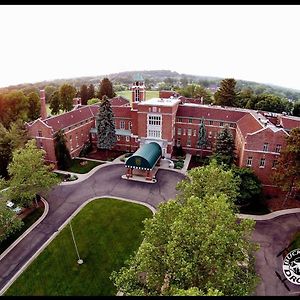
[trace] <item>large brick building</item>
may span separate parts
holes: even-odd
[[[235,140],[238,161],[238,165],[251,167],[265,186],[272,186],[270,176],[275,169],[280,151],[285,144],[285,138],[291,129],[300,126],[300,118],[277,114],[238,108],[209,105],[203,105],[200,100],[182,97],[172,91],[161,91],[159,98],[145,99],[145,86],[142,78],[137,78],[132,85],[132,97],[131,101],[119,96],[111,99],[117,138],[115,150],[133,152],[143,145],[154,141],[161,146],[162,156],[167,158],[171,157],[174,146],[181,146],[185,151],[194,155],[200,154],[200,150],[197,146],[199,126],[203,118],[206,129],[208,142],[202,154],[207,155],[211,154],[217,133],[227,124],[231,130]],[[95,117],[98,111],[98,105],[81,106],[77,98],[74,110],[57,116],[46,118],[44,110],[41,118],[27,124],[29,134],[37,140],[37,145],[46,151],[45,159],[49,162],[56,164],[53,135],[60,129],[65,133],[68,147],[72,157],[77,156],[85,142],[90,140],[95,144],[96,138]],[[45,94],[41,91],[42,108],[45,104]]]

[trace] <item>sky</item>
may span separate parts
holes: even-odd
[[[300,38],[299,34],[300,24],[300,6],[294,5],[141,5],[23,5],[0,5],[0,87],[16,84],[85,76],[106,75],[123,71],[146,70],[169,70],[187,74],[240,79],[273,84],[300,90]]]

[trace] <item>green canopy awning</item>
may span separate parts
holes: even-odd
[[[155,142],[150,142],[149,144],[145,144],[140,148],[131,156],[128,158],[125,164],[125,167],[132,168],[148,170],[152,170],[161,156],[162,155],[162,151],[160,145]]]

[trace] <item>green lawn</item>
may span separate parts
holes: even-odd
[[[81,165],[79,164],[85,161],[85,160],[77,159],[76,158],[72,160],[72,162],[71,167],[66,171],[82,174],[87,173],[95,167],[99,165],[104,164],[104,162],[90,161],[87,160],[86,159],[87,164],[85,165]]]
[[[128,90],[124,91],[116,92],[117,95],[122,96],[130,100],[131,102],[132,96],[132,91]],[[159,91],[146,91],[146,100],[148,100],[152,98],[156,98],[159,97]]]
[[[77,264],[77,257],[72,239],[69,224],[62,231],[46,248],[13,284],[4,295],[27,295],[37,295],[46,296],[69,295],[88,296],[115,295],[117,292],[109,277],[113,270],[118,270],[124,265],[124,261],[138,248],[142,240],[143,220],[152,217],[152,212],[144,206],[115,199],[106,198],[93,201],[86,205],[72,221],[72,226],[80,255],[84,262],[81,266]]]
[[[4,252],[11,244],[29,228],[35,221],[39,219],[39,217],[43,214],[44,210],[44,207],[40,207],[36,209],[23,219],[24,224],[19,231],[12,235],[8,238],[7,239],[0,243],[0,254]]]

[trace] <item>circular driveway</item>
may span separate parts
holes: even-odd
[[[125,180],[120,177],[124,174],[124,164],[109,164],[102,167],[85,180],[66,185],[61,185],[57,186],[45,197],[49,204],[49,212],[43,221],[39,224],[14,247],[0,262],[0,291],[36,253],[70,216],[84,203],[91,198],[104,196],[125,198],[147,203],[156,208],[160,202],[164,202],[176,196],[177,192],[175,188],[177,183],[184,178],[183,174],[177,172],[166,170],[159,170],[156,175],[157,183],[153,184]]]

